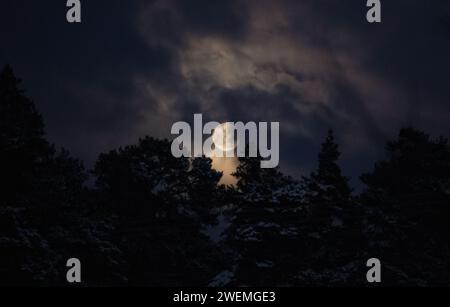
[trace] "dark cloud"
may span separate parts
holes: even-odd
[[[221,35],[233,38],[237,38],[242,37],[245,33],[247,22],[249,8],[240,1],[232,0],[227,1],[217,0],[201,0],[187,1],[179,0],[175,2],[178,10],[183,17],[184,25],[187,25],[189,30],[206,35],[210,34],[215,35]]]
[[[202,112],[208,120],[255,121],[281,121],[281,163],[286,170],[295,175],[312,168],[314,157],[328,128],[334,128],[344,151],[343,164],[353,177],[372,164],[373,160],[381,154],[384,140],[394,136],[401,125],[412,124],[434,133],[450,135],[448,74],[450,70],[449,7],[447,1],[382,1],[382,24],[369,24],[365,21],[366,1],[274,0],[222,1],[218,0],[170,1],[83,1],[83,24],[71,26],[65,22],[65,1],[32,2],[21,0],[5,0],[0,4],[0,63],[11,63],[46,119],[49,138],[92,162],[100,151],[133,142],[142,135],[169,136],[170,126],[176,120],[192,120],[193,113]]]

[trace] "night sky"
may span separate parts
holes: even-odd
[[[356,181],[361,172],[370,170],[374,162],[382,157],[385,140],[395,138],[401,126],[412,125],[432,134],[450,136],[450,3],[446,1],[382,1],[382,24],[369,24],[366,20],[366,0],[331,1],[305,0],[268,1],[262,0],[235,1],[231,0],[156,1],[82,0],[82,24],[69,24],[66,20],[66,0],[44,1],[1,0],[0,5],[0,66],[10,64],[23,82],[22,86],[44,116],[48,138],[58,146],[63,146],[91,166],[98,154],[123,145],[133,144],[142,136],[169,137],[172,124],[180,120],[192,121],[193,113],[203,113],[206,120],[223,121],[280,121],[280,153],[282,171],[297,177],[315,168],[317,153],[328,129],[333,127],[341,147],[344,172]]]

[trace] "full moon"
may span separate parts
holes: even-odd
[[[212,138],[214,144],[218,149],[223,151],[224,152],[229,152],[235,149],[236,147],[234,132],[234,129],[232,123],[223,123],[215,128]]]

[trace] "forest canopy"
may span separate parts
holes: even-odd
[[[383,266],[383,285],[412,285],[417,286],[450,285],[450,244],[447,234],[450,229],[450,151],[448,140],[443,137],[433,137],[412,127],[401,128],[397,137],[386,144],[384,159],[375,163],[373,169],[360,177],[366,188],[360,193],[355,193],[339,164],[340,152],[334,135],[340,131],[329,131],[318,154],[316,170],[299,178],[288,177],[279,169],[260,169],[261,157],[241,158],[235,174],[237,186],[218,185],[222,174],[214,170],[210,158],[200,157],[193,160],[172,157],[170,141],[146,136],[136,143],[100,154],[92,170],[85,169],[82,162],[67,151],[51,144],[46,138],[43,119],[10,67],[6,66],[0,73],[0,171],[2,186],[0,204],[0,285],[66,285],[66,260],[75,257],[83,263],[83,284],[90,286],[114,285],[179,286],[253,286],[366,285],[366,260],[375,257],[381,259]]]

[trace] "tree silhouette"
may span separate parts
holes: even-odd
[[[205,210],[204,206],[209,200],[205,197],[213,197],[220,175],[211,170],[211,162],[200,158],[193,161],[191,168],[188,158],[178,159],[173,157],[170,151],[170,142],[146,137],[137,144],[102,154],[96,164],[94,172],[97,178],[97,185],[105,208],[111,208],[116,217],[118,243],[127,261],[129,283],[141,285],[168,285],[177,286],[181,283],[189,285],[204,285],[210,277],[209,267],[213,260],[213,250],[209,240],[202,232],[201,218]]]
[[[309,202],[320,205],[326,206],[330,204],[334,204],[348,201],[351,194],[351,189],[348,184],[348,179],[342,175],[342,172],[337,162],[340,156],[340,152],[338,150],[338,145],[335,143],[334,138],[333,131],[330,129],[318,155],[318,171],[312,173],[309,178],[305,178],[305,182],[307,186],[308,192],[305,196]]]
[[[1,226],[0,249],[7,251],[0,254],[0,284],[55,284],[65,281],[65,262],[71,257],[90,258],[95,265],[86,267],[86,283],[103,283],[115,273],[113,267],[117,262],[113,245],[106,240],[107,234],[101,232],[102,224],[108,227],[103,219],[93,219],[93,214],[89,210],[88,192],[84,185],[87,175],[80,161],[71,157],[65,149],[59,152],[45,140],[43,119],[37,112],[32,101],[26,97],[19,87],[20,82],[14,75],[10,67],[6,66],[0,74],[0,177],[4,187],[0,196],[0,214]]]
[[[355,272],[357,266],[353,261],[358,258],[362,240],[359,219],[359,211],[351,195],[352,190],[349,186],[347,177],[343,176],[338,163],[340,153],[334,139],[333,131],[329,130],[326,138],[321,147],[321,151],[318,155],[318,168],[316,172],[312,172],[309,177],[303,177],[304,193],[304,203],[307,214],[299,227],[306,241],[307,250],[304,251],[310,256],[303,260],[299,276],[299,283],[319,284],[328,283],[348,284],[351,279],[356,284],[359,279],[357,273],[363,278],[362,272]]]
[[[282,285],[288,283],[291,272],[289,265],[296,261],[295,256],[298,249],[296,242],[297,229],[294,227],[296,216],[295,210],[298,205],[299,184],[294,180],[281,174],[278,168],[272,169],[262,169],[260,165],[261,157],[252,158],[244,157],[239,159],[240,163],[234,175],[237,179],[238,202],[228,211],[232,224],[227,231],[224,246],[229,252],[230,261],[228,271],[234,275],[229,284],[238,285],[251,285],[255,286]]]
[[[20,84],[20,80],[15,77],[10,66],[6,66],[0,73],[0,146],[1,150],[0,157],[0,175],[4,184],[4,189],[2,196],[4,201],[3,205],[15,205],[20,204],[25,206],[24,201],[20,199],[23,194],[31,192],[33,185],[32,181],[38,174],[37,164],[49,154],[50,149],[44,137],[44,126],[41,115],[36,112],[33,102],[25,96],[23,91],[19,88]]]
[[[386,148],[387,154],[387,159],[376,164],[373,171],[361,176],[362,181],[367,185],[367,190],[361,196],[361,201],[366,211],[366,235],[369,243],[368,250],[372,255],[381,254],[388,269],[386,273],[386,282],[391,284],[422,285],[430,284],[439,285],[448,284],[449,259],[449,239],[443,234],[449,232],[450,194],[450,152],[447,139],[443,138],[433,139],[428,135],[412,128],[404,128],[400,132],[397,140],[388,143]]]

